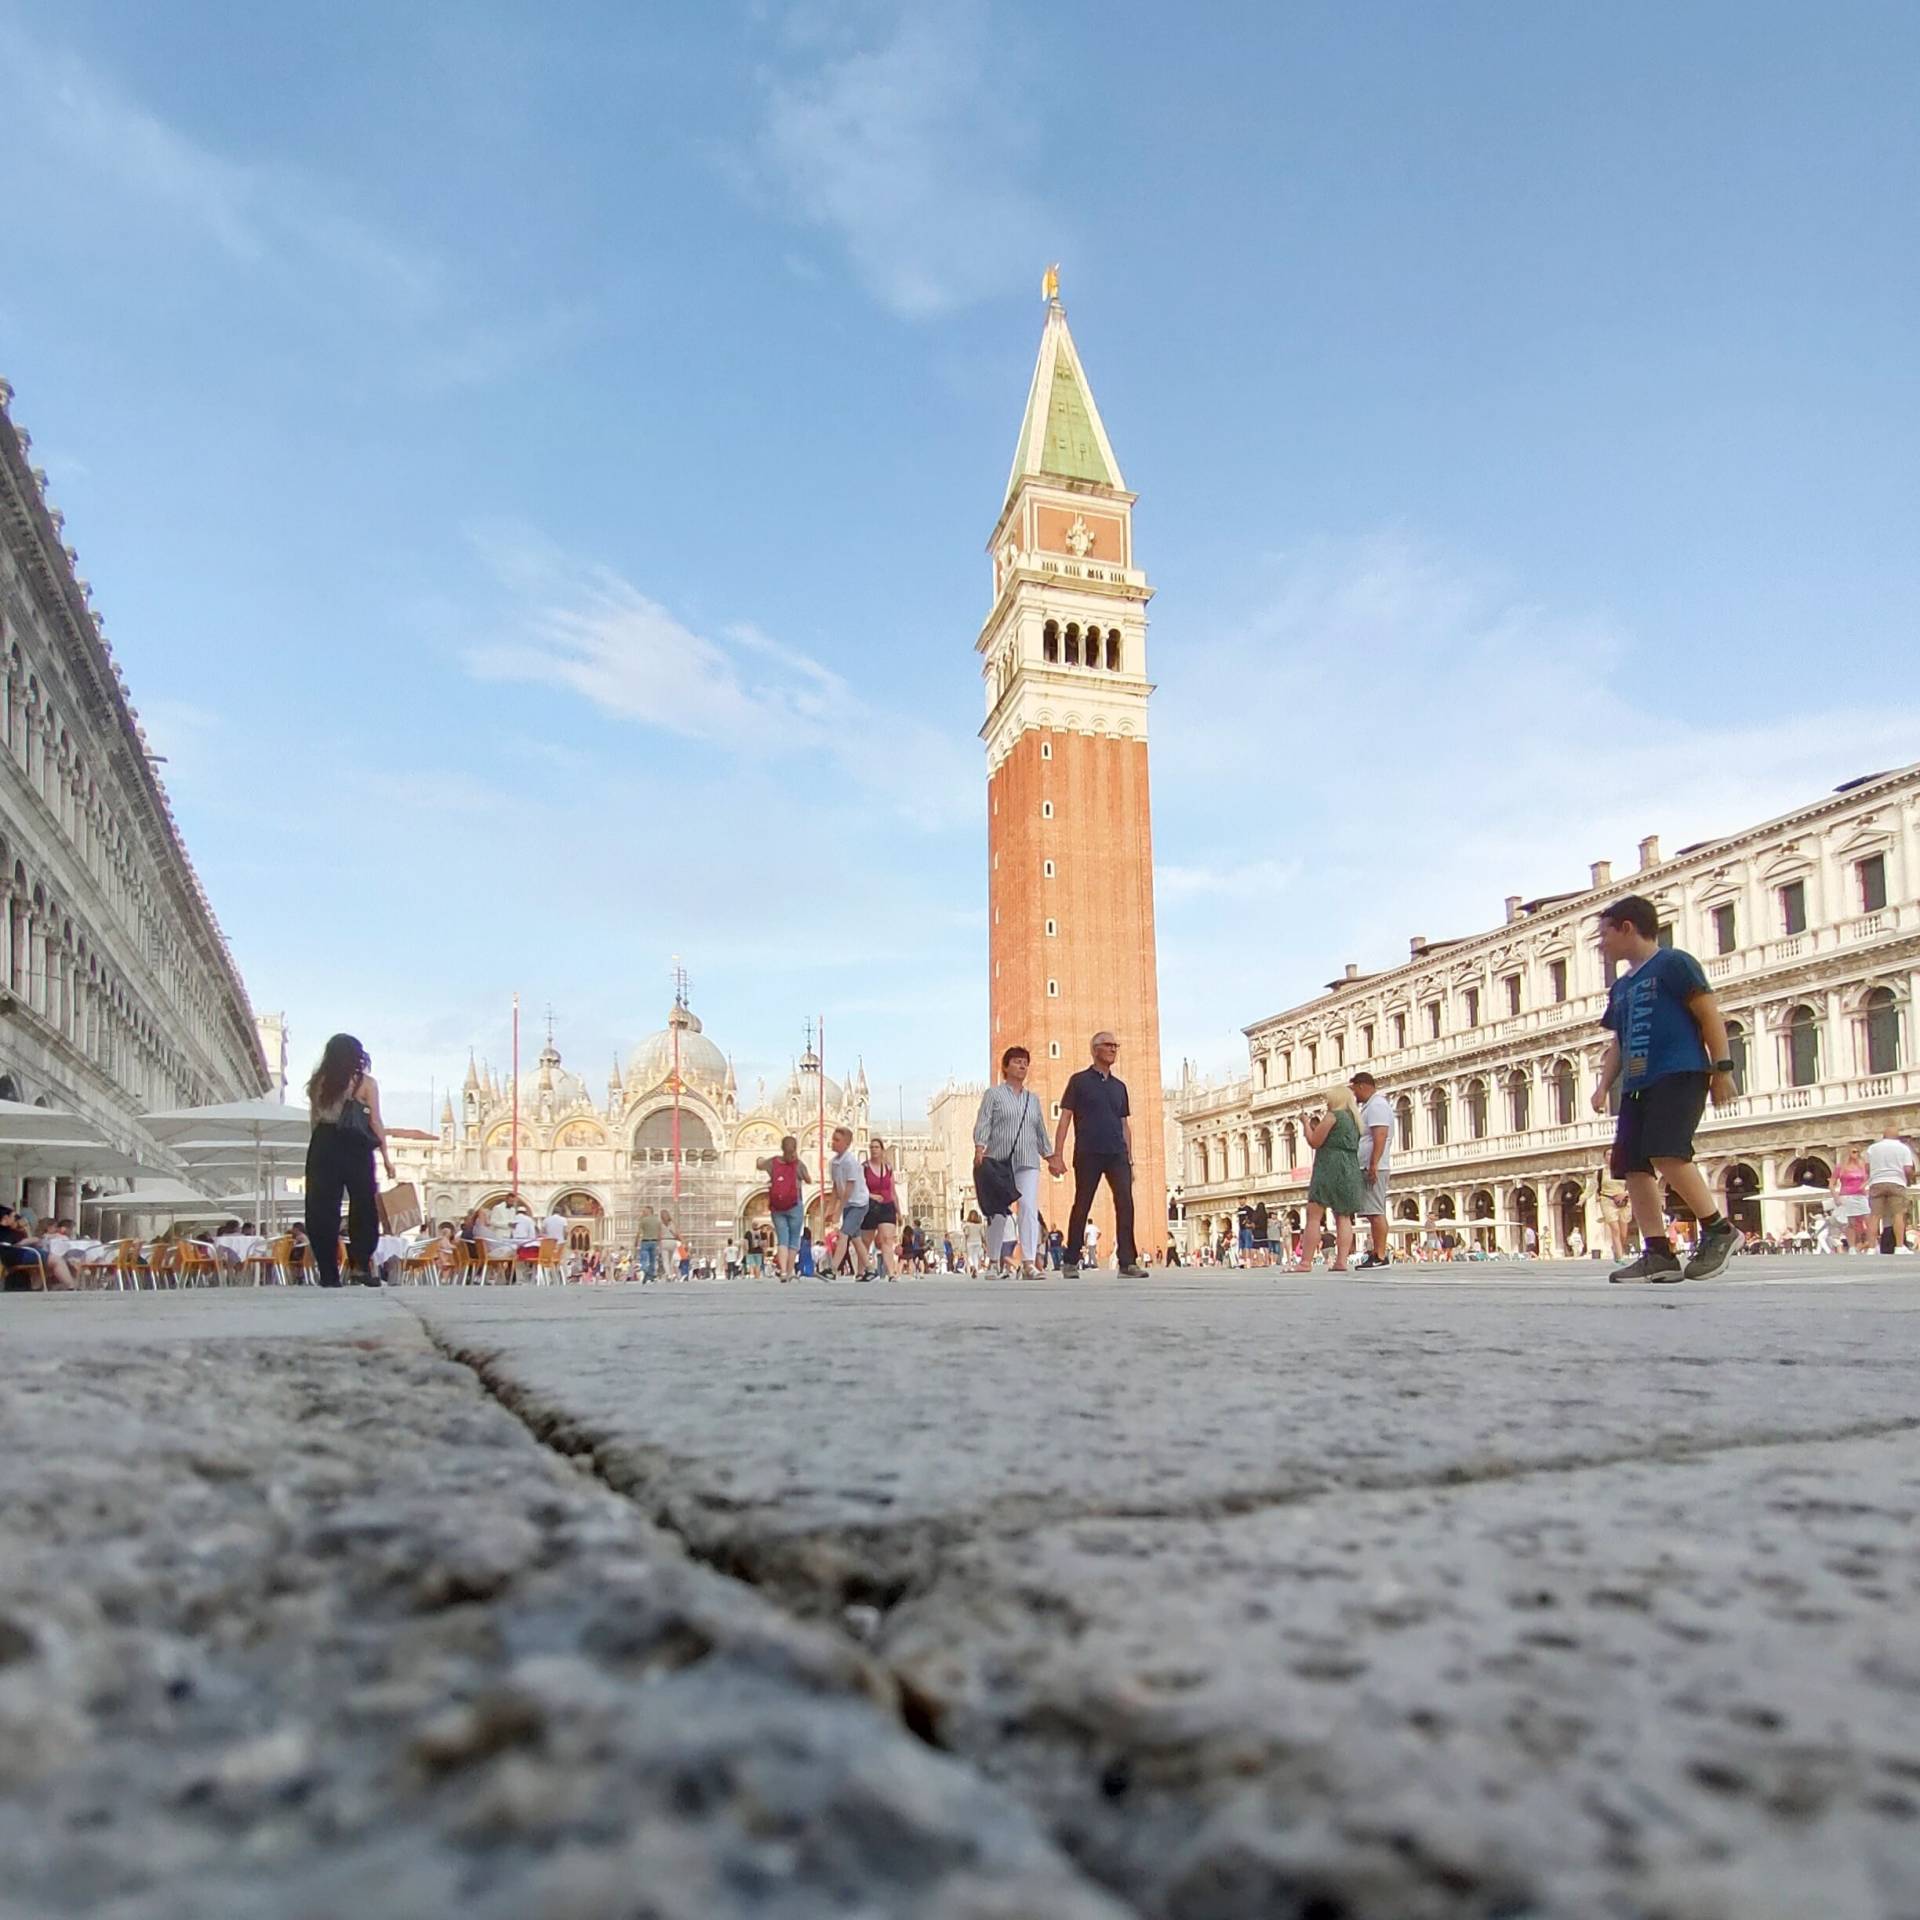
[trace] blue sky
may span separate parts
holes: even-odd
[[[1238,1030],[1338,973],[1495,920],[1505,893],[1558,890],[1656,830],[1670,847],[1787,807],[1848,776],[1919,757],[1920,11],[1906,5],[865,5],[257,7],[0,0],[0,164],[7,210],[0,358],[166,768],[189,841],[259,1006],[287,1008],[302,1059],[336,1025],[363,1032],[401,1106],[505,1042],[508,994],[556,1011],[564,1053],[591,1081],[663,1016],[672,953],[745,1080],[782,1076],[811,1012],[909,1109],[944,1075],[982,1069],[986,901],[976,637],[994,520],[1040,330],[1039,269],[1059,258],[1071,323],[1138,507],[1136,550],[1158,586],[1150,643],[1166,1064],[1244,1060]]]

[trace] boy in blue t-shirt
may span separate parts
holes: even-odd
[[[1710,1092],[1716,1108],[1737,1096],[1723,1017],[1698,961],[1688,953],[1659,946],[1657,909],[1644,897],[1628,895],[1600,915],[1600,948],[1606,959],[1627,966],[1613,983],[1602,1022],[1611,1035],[1592,1103],[1595,1112],[1605,1112],[1614,1081],[1620,1080],[1621,1102],[1611,1169],[1626,1185],[1643,1242],[1641,1258],[1609,1275],[1614,1283],[1639,1284],[1710,1278],[1724,1267],[1737,1241],[1737,1231],[1715,1206],[1711,1190],[1693,1160],[1693,1137]],[[1683,1269],[1667,1236],[1662,1183],[1690,1209],[1700,1226],[1699,1246]]]

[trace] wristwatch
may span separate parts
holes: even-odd
[[[1730,1058],[1713,1061],[1711,1071],[1715,1074],[1732,1074],[1735,1069],[1735,1062]]]

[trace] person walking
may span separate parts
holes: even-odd
[[[1833,1177],[1833,1186],[1836,1197],[1836,1218],[1844,1234],[1846,1249],[1851,1252],[1863,1252],[1867,1250],[1868,1226],[1871,1213],[1868,1197],[1869,1171],[1858,1145],[1848,1148]]]
[[[864,1250],[858,1245],[871,1199],[860,1159],[853,1151],[852,1129],[839,1125],[830,1135],[834,1154],[828,1170],[839,1225],[841,1258],[851,1253],[856,1261],[855,1278],[864,1280]],[[835,1263],[830,1260],[828,1278]]]
[[[963,1237],[966,1271],[969,1277],[977,1276],[985,1260],[986,1245],[981,1214],[976,1210],[970,1210],[965,1223]]]
[[[873,1136],[862,1171],[870,1198],[861,1233],[862,1278],[871,1277],[873,1255],[877,1252],[880,1273],[891,1283],[899,1278],[899,1220],[894,1171],[883,1139]]]
[[[986,1258],[1012,1272],[1012,1256],[1017,1244],[1020,1274],[1035,1278],[1039,1256],[1039,1187],[1041,1167],[1050,1163],[1053,1152],[1043,1104],[1027,1085],[1031,1056],[1027,1048],[1015,1044],[1002,1052],[1002,1080],[985,1091],[976,1115],[973,1138],[977,1190],[979,1168],[989,1160],[1004,1163],[1012,1171],[1015,1213],[990,1212],[986,1225]]]
[[[390,1182],[395,1176],[369,1055],[356,1037],[340,1032],[329,1039],[306,1087],[312,1128],[305,1164],[305,1224],[321,1287],[341,1285],[339,1254],[342,1198],[347,1203],[347,1233],[351,1276],[362,1284],[377,1285],[370,1264],[378,1234],[373,1154],[380,1152]]]
[[[1601,955],[1626,967],[1612,983],[1602,1023],[1610,1035],[1591,1105],[1596,1114],[1607,1110],[1616,1079],[1622,1093],[1611,1167],[1626,1185],[1644,1248],[1638,1260],[1608,1275],[1615,1284],[1664,1284],[1712,1277],[1724,1269],[1739,1236],[1715,1205],[1711,1189],[1693,1161],[1694,1135],[1709,1097],[1717,1107],[1738,1097],[1724,1019],[1698,960],[1682,950],[1660,946],[1658,910],[1644,896],[1628,895],[1602,911],[1599,924]],[[1683,1267],[1669,1239],[1662,1185],[1692,1213],[1700,1228],[1699,1246]]]
[[[1868,1147],[1865,1155],[1869,1176],[1867,1193],[1871,1214],[1878,1228],[1878,1251],[1884,1255],[1894,1254],[1904,1247],[1908,1216],[1910,1183],[1916,1167],[1915,1156],[1891,1121],[1884,1129],[1883,1136]]]
[[[813,1278],[815,1273],[814,1245],[811,1226],[803,1226],[797,1253],[797,1270],[800,1277]]]
[[[1359,1141],[1358,1158],[1364,1188],[1360,1213],[1368,1220],[1369,1248],[1356,1265],[1362,1269],[1390,1264],[1387,1182],[1395,1119],[1392,1105],[1371,1073],[1361,1069],[1347,1082],[1356,1104]]]
[[[1327,1093],[1325,1109],[1306,1116],[1304,1134],[1314,1153],[1306,1210],[1301,1270],[1309,1270],[1321,1243],[1324,1217],[1331,1214],[1335,1223],[1335,1257],[1328,1272],[1347,1272],[1354,1241],[1354,1222],[1365,1196],[1360,1169],[1360,1135],[1353,1094],[1348,1087],[1335,1087]]]
[[[799,1155],[797,1135],[788,1134],[781,1139],[779,1154],[756,1160],[756,1169],[768,1175],[768,1207],[775,1235],[776,1265],[783,1285],[793,1277],[804,1228],[804,1188],[812,1179],[809,1171]]]
[[[1112,1071],[1120,1048],[1116,1035],[1103,1029],[1091,1038],[1092,1063],[1071,1076],[1061,1096],[1060,1132],[1049,1165],[1055,1177],[1064,1176],[1069,1140],[1074,1144],[1075,1191],[1066,1234],[1069,1262],[1063,1270],[1067,1278],[1079,1277],[1091,1206],[1102,1179],[1106,1180],[1114,1205],[1118,1260],[1123,1277],[1146,1278],[1135,1246],[1130,1111],[1127,1087]]]
[[[661,1217],[651,1203],[643,1204],[636,1226],[636,1261],[641,1285],[658,1281],[661,1265],[661,1247],[664,1229]]]

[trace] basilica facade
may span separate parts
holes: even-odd
[[[156,1158],[137,1123],[147,1111],[256,1096],[268,1087],[268,1076],[244,985],[186,850],[127,687],[31,450],[31,437],[11,419],[11,390],[0,380],[0,895],[0,1097],[87,1115],[115,1140]],[[63,1182],[57,1206],[70,1207],[76,1198]]]
[[[1243,1207],[1262,1201],[1296,1223],[1310,1176],[1302,1119],[1325,1090],[1366,1066],[1395,1109],[1389,1200],[1398,1237],[1441,1235],[1494,1251],[1520,1251],[1531,1228],[1540,1251],[1565,1255],[1605,1240],[1596,1199],[1615,1123],[1589,1109],[1606,1037],[1600,1025],[1610,980],[1595,937],[1599,909],[1629,892],[1649,897],[1661,916],[1661,939],[1699,957],[1726,1017],[1740,1097],[1704,1119],[1697,1156],[1725,1213],[1752,1231],[1790,1226],[1789,1189],[1826,1187],[1841,1154],[1894,1124],[1910,1136],[1920,1129],[1913,1009],[1920,990],[1920,765],[1861,778],[1785,816],[1663,858],[1657,837],[1641,842],[1637,871],[1616,878],[1607,862],[1594,863],[1585,887],[1539,900],[1508,899],[1502,925],[1446,942],[1413,937],[1406,961],[1369,973],[1352,964],[1320,996],[1248,1026],[1249,1072],[1217,1084],[1185,1076],[1175,1099],[1183,1161],[1179,1203],[1190,1246],[1216,1243]]]
[[[569,1242],[576,1251],[630,1248],[643,1207],[665,1208],[696,1258],[716,1256],[730,1238],[740,1243],[767,1216],[767,1178],[754,1163],[778,1152],[782,1136],[793,1133],[815,1182],[824,1174],[820,1116],[824,1102],[826,1132],[845,1124],[863,1149],[870,1135],[870,1093],[862,1065],[846,1083],[827,1077],[810,1045],[777,1090],[758,1084],[744,1099],[731,1062],[689,1007],[676,1003],[665,1025],[614,1062],[601,1094],[566,1067],[551,1034],[531,1071],[521,1077],[517,1125],[511,1080],[471,1060],[457,1099],[443,1101],[436,1133],[392,1133],[397,1176],[417,1184],[428,1219],[460,1221],[469,1210],[521,1196],[539,1219],[556,1212],[570,1220]],[[882,1126],[893,1152],[902,1216],[934,1227],[942,1223],[950,1203],[944,1158],[924,1131],[900,1140]],[[808,1223],[821,1232],[821,1193],[809,1187]]]

